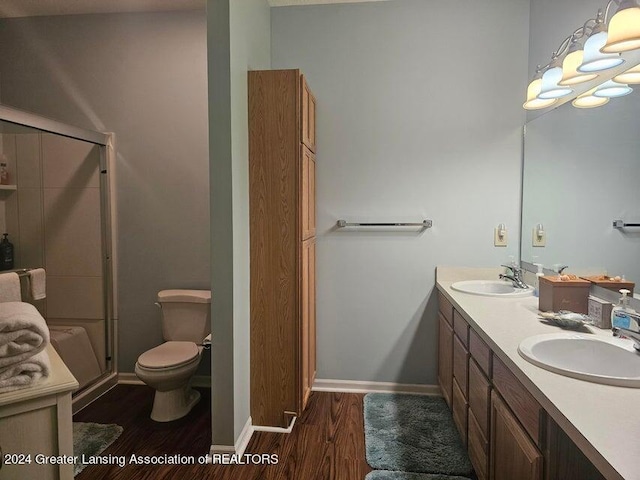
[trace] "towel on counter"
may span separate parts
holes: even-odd
[[[30,295],[33,300],[40,300],[46,298],[46,271],[42,268],[36,268],[38,269],[33,269],[28,272],[29,278],[29,284],[30,286],[29,291]]]
[[[0,393],[7,392],[32,386],[41,380],[49,376],[51,367],[49,357],[47,352],[43,350],[23,361],[4,368],[0,368]]]
[[[21,302],[21,293],[20,280],[18,274],[11,272],[13,273],[8,273],[0,274],[0,302]]]
[[[11,365],[21,362],[43,350],[49,342],[50,338],[47,324],[38,311],[33,305],[21,302],[6,302],[0,304],[0,370]]]

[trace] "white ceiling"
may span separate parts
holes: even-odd
[[[0,0],[0,18],[22,17],[56,15],[87,14],[125,12],[142,12],[165,11],[192,10],[205,8],[206,0]],[[349,3],[355,3],[371,1],[389,1],[387,0],[268,0],[270,5],[275,7],[297,5]]]

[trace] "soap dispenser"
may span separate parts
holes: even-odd
[[[611,316],[611,322],[612,328],[624,328],[638,331],[638,324],[634,317],[637,315],[633,309],[629,306],[629,296],[630,291],[626,289],[620,289],[619,291],[622,295],[619,301],[619,304],[612,309]]]
[[[544,276],[543,265],[544,264],[536,263],[533,264],[537,267],[537,271],[534,286],[534,296],[539,298],[540,278]]]
[[[8,234],[4,232],[3,237],[4,237],[0,243],[0,270],[8,270],[13,269],[14,265],[14,247],[12,243],[8,240]]]

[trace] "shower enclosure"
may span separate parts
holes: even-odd
[[[114,158],[113,135],[77,128],[36,115],[0,105],[0,162],[6,163],[8,177],[0,186],[0,233],[7,233],[14,246],[14,270],[20,275],[23,288],[23,300],[34,304],[46,320],[51,333],[51,342],[80,384],[79,390],[74,393],[74,412],[117,383],[115,334],[117,328],[114,280],[113,204],[112,185]],[[44,268],[46,272],[46,299],[30,300],[27,283],[28,271],[35,268]]]

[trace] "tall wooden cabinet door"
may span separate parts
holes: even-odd
[[[312,152],[302,145],[301,150],[301,175],[300,173],[301,183],[300,187],[301,189],[300,199],[302,234],[302,239],[305,240],[315,236],[315,157]]]
[[[302,389],[301,396],[302,410],[304,410],[310,394],[315,374],[315,258],[315,238],[304,241],[302,247],[301,278],[301,326],[300,373]]]
[[[543,474],[543,456],[524,429],[518,422],[507,406],[497,393],[493,390],[491,400],[491,431],[490,450],[491,454],[490,475],[490,480],[542,480]]]
[[[307,83],[304,77],[301,74],[302,116],[301,114],[302,141],[312,152],[316,152],[316,134],[315,130],[316,104],[316,100]]]
[[[453,369],[453,330],[443,316],[439,312],[439,328],[438,351],[438,379],[442,392],[444,398],[451,409],[452,406],[452,391]]]

